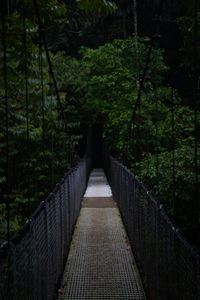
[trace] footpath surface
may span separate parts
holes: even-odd
[[[72,242],[59,293],[59,300],[69,299],[72,300],[81,300],[85,299],[92,300],[104,299],[145,300],[144,294],[137,268],[121,218],[116,204],[112,198],[112,192],[102,169],[94,169],[91,173],[87,189],[83,199],[82,206],[74,233]]]

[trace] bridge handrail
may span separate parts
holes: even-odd
[[[118,204],[131,244],[133,250],[138,260],[141,264],[147,283],[147,291],[149,299],[158,300],[179,300],[177,299],[191,300],[200,299],[200,255],[197,249],[191,246],[173,224],[167,215],[162,205],[151,194],[135,175],[117,160],[110,156],[106,158],[105,169],[111,186],[114,197]]]
[[[77,166],[68,172],[44,201],[42,201],[38,207],[27,221],[23,228],[14,235],[9,242],[4,242],[0,247],[0,299],[4,299],[25,300],[25,299],[52,300],[54,296],[60,277],[63,271],[64,263],[68,253],[74,226],[79,213],[82,197],[86,187],[89,173],[91,166],[91,159],[87,156],[81,160]]]

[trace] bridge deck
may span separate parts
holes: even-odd
[[[145,300],[142,286],[128,240],[123,226],[118,208],[112,198],[112,194],[102,169],[94,169],[90,177],[88,187],[85,193],[79,218],[78,219],[71,246],[63,278],[61,287],[59,291],[59,300],[68,299],[91,299],[95,300],[102,299],[130,299]]]

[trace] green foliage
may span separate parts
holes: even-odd
[[[175,161],[175,180],[173,183],[173,171],[172,167],[173,163],[173,151],[167,151],[160,153],[157,158],[156,154],[147,153],[141,162],[141,179],[151,190],[153,194],[157,199],[161,201],[168,214],[174,219],[176,216],[176,223],[180,226],[183,231],[187,230],[187,229],[191,224],[190,216],[192,212],[191,201],[191,195],[194,195],[195,189],[194,161],[193,149],[188,145],[176,149],[174,153]],[[173,199],[173,189],[175,189],[175,199]],[[200,163],[200,160],[197,162]]]
[[[83,70],[85,92],[85,104],[83,107],[84,111],[91,116],[89,120],[95,123],[99,117],[105,125],[105,131],[104,135],[108,138],[110,144],[114,145],[112,149],[115,153],[121,149],[124,142],[124,138],[132,115],[132,110],[136,100],[138,91],[137,88],[137,79],[138,73],[142,76],[142,71],[144,67],[148,45],[148,39],[141,38],[138,43],[138,48],[139,54],[136,53],[135,40],[133,37],[126,40],[114,40],[112,43],[102,46],[95,50],[86,48],[82,48],[80,52],[82,56],[81,66]],[[145,89],[148,94],[148,102],[144,96],[142,100],[142,105],[148,106],[148,103],[155,96],[154,89],[155,82],[159,86],[162,82],[162,75],[167,69],[163,62],[162,51],[158,50],[153,50],[152,55],[152,59],[149,70],[148,79],[145,85]],[[165,94],[160,91],[163,98]]]
[[[101,0],[77,0],[77,1],[79,8],[83,10],[87,13],[93,12],[104,13],[113,13],[116,9],[116,4],[113,2],[115,1]]]
[[[150,39],[138,37],[138,48],[135,44],[135,39],[131,37],[125,40],[115,40],[96,49],[82,47],[79,52],[79,59],[72,58],[59,51],[60,47],[64,48],[70,45],[69,32],[65,33],[69,22],[67,18],[67,7],[64,3],[70,4],[72,1],[38,0],[42,23],[49,45],[55,54],[50,54],[67,125],[64,129],[54,90],[44,49],[42,53],[43,71],[43,86],[41,82],[41,69],[39,65],[39,39],[37,19],[34,12],[33,1],[29,0],[25,1],[28,87],[29,117],[29,144],[27,140],[25,61],[23,31],[23,0],[10,2],[11,14],[5,16],[6,36],[9,120],[9,172],[11,176],[11,233],[15,232],[24,222],[38,204],[60,179],[64,172],[71,167],[70,157],[75,148],[80,142],[86,127],[101,122],[104,126],[103,136],[107,139],[112,154],[117,155],[126,150],[126,163],[164,205],[168,213],[172,216],[184,232],[188,231],[187,227],[198,226],[190,221],[192,213],[191,200],[194,196],[194,154],[192,149],[194,142],[194,116],[191,110],[192,102],[187,107],[175,90],[173,98],[174,110],[174,129],[172,133],[172,102],[171,87],[165,83],[165,75],[169,68],[164,64],[162,49],[153,49],[150,63],[141,97],[141,102],[137,110],[131,135],[128,130],[138,93],[138,75],[141,79],[146,60]],[[6,161],[5,124],[5,103],[1,100],[0,109],[1,128],[0,139],[0,241],[6,238],[6,186],[5,165]],[[199,53],[196,66],[193,61],[194,20],[190,17],[182,17],[177,20],[184,38],[181,51],[183,68],[192,80],[199,67]],[[116,9],[114,1],[94,0],[80,0],[76,2],[79,8],[88,14],[95,12],[99,15],[112,13]],[[176,193],[174,199],[172,192],[173,183],[172,170],[172,162],[173,148],[175,157],[175,179]],[[0,76],[0,98],[5,99],[4,78]],[[4,74],[3,63],[3,46],[0,44],[0,73]],[[199,15],[197,37],[199,35]],[[200,123],[198,114],[197,119],[198,127]],[[199,42],[197,42],[197,54],[199,49]]]
[[[181,63],[181,67],[186,71],[188,76],[190,80],[193,80],[195,75],[199,73],[200,61],[200,54],[199,56],[200,50],[200,12],[197,12],[197,22],[196,27],[195,29],[195,24],[194,17],[192,16],[183,16],[179,18],[175,19],[178,25],[183,38],[182,43],[182,45],[180,49],[181,59],[182,57]],[[195,46],[196,48],[196,55],[195,52]],[[196,34],[195,32],[196,29]]]
[[[161,201],[168,213],[182,230],[189,236],[191,230],[199,224],[194,224],[192,219],[193,209],[191,202],[194,197],[195,189],[194,156],[194,118],[193,111],[187,106],[183,105],[182,100],[175,90],[173,91],[174,127],[172,129],[172,88],[164,84],[164,74],[168,69],[163,60],[162,51],[158,49],[153,49],[152,56],[140,103],[132,129],[132,135],[127,137],[128,129],[138,92],[137,81],[138,74],[141,76],[144,67],[148,45],[148,39],[139,39],[138,46],[138,52],[136,54],[135,41],[132,37],[126,40],[115,40],[96,49],[81,48],[80,53],[82,57],[79,68],[82,79],[80,83],[84,87],[85,93],[81,106],[83,114],[89,116],[89,124],[99,122],[104,123],[104,136],[107,140],[112,154],[116,155],[123,151],[128,139],[128,145],[126,151],[126,163],[134,172],[150,189],[155,197]],[[172,188],[173,184],[172,167],[172,158],[173,148],[175,155],[175,199],[173,199]],[[200,123],[199,116],[197,122]]]
[[[65,117],[68,121],[67,128],[64,128],[58,109],[58,105],[52,80],[49,74],[49,67],[44,49],[42,46],[42,56],[39,58],[39,52],[38,41],[39,39],[37,23],[35,17],[31,12],[32,6],[32,2],[26,1],[26,45],[27,53],[26,57],[27,63],[27,79],[28,91],[26,91],[25,64],[25,54],[23,30],[23,22],[21,10],[21,0],[18,5],[11,15],[5,16],[6,30],[5,34],[6,38],[6,60],[8,91],[8,117],[9,133],[8,137],[9,141],[9,168],[11,193],[10,198],[10,214],[11,234],[15,232],[25,221],[31,214],[38,205],[40,201],[44,199],[54,186],[71,166],[70,153],[73,148],[79,141],[82,136],[75,131],[80,127],[80,121],[76,118],[73,119],[74,107],[69,107],[65,101],[66,93],[61,93],[60,97],[63,104]],[[6,208],[5,204],[7,200],[6,191],[6,180],[5,173],[6,153],[5,132],[6,134],[5,103],[4,77],[0,76],[0,96],[2,100],[0,104],[1,133],[0,136],[0,199],[0,242],[6,238]],[[60,20],[62,7],[57,7],[58,1],[53,1],[49,2],[39,1],[42,12],[45,22]],[[54,73],[59,84],[59,89],[62,90],[61,72],[66,72],[62,69],[63,63],[60,52],[55,56],[50,55],[55,64],[58,71]],[[0,48],[0,72],[4,75],[3,62],[3,46],[1,43]],[[26,96],[28,100],[28,120],[29,140],[27,140],[27,123]],[[41,59],[43,66],[43,70],[41,70]],[[14,40],[14,36],[19,37]],[[44,17],[47,13],[48,17]]]

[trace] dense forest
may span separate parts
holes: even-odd
[[[151,191],[154,197],[162,203],[171,219],[193,245],[200,247],[200,221],[199,180],[200,104],[199,100],[200,40],[200,8],[197,0],[186,2],[175,0],[160,1],[156,0],[118,0],[114,1],[90,0],[17,0],[2,1],[1,7],[0,78],[0,127],[0,243],[7,238],[8,205],[9,206],[10,234],[16,232],[62,177],[83,155],[88,128],[95,124],[103,124],[103,136],[106,140],[111,154],[121,160]]]

